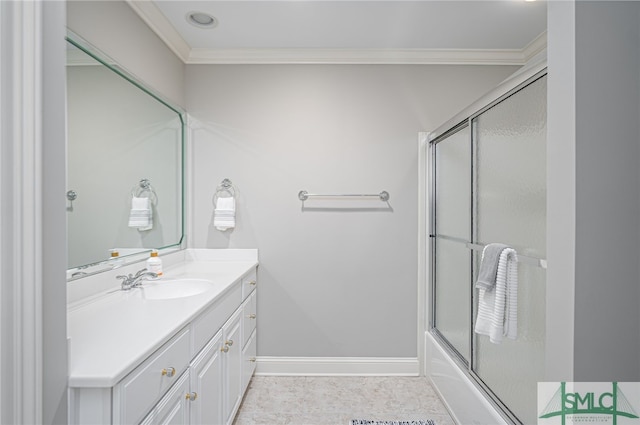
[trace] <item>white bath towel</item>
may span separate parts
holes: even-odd
[[[214,225],[217,229],[221,231],[225,231],[231,228],[235,228],[235,212],[236,206],[234,197],[225,197],[217,199],[216,206],[214,212]]]
[[[499,260],[495,288],[491,290],[479,289],[478,313],[474,329],[476,333],[489,336],[491,342],[497,344],[501,343],[504,336],[515,340],[517,336],[517,291],[518,279],[517,252],[511,248],[507,248],[502,251]]]
[[[128,227],[136,228],[140,231],[152,230],[153,225],[153,218],[152,205],[149,198],[143,197],[137,197],[133,196],[132,200],[130,213]]]

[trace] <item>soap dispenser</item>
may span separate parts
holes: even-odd
[[[121,257],[119,255],[119,251],[116,249],[109,249],[110,253],[109,264],[110,264],[112,269],[114,269],[122,266],[123,265],[123,261]]]
[[[153,279],[158,279],[163,275],[162,260],[159,258],[157,250],[153,250],[150,255],[147,261],[147,271],[155,273],[157,277]]]

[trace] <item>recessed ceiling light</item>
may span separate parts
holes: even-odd
[[[213,28],[217,25],[218,21],[212,16],[206,13],[202,12],[191,12],[186,15],[186,20],[191,24],[197,27],[202,28]]]

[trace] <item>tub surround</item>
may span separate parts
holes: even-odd
[[[499,413],[495,406],[485,397],[454,361],[452,357],[434,338],[431,333],[425,332],[425,350],[426,356],[425,373],[429,381],[455,422],[460,424],[489,425],[507,425],[508,423]]]
[[[183,250],[164,256],[164,275],[159,284],[164,280],[188,278],[209,280],[212,284],[210,289],[194,296],[156,300],[145,299],[143,289],[137,288],[127,291],[120,290],[120,281],[111,275],[134,272],[144,267],[144,263],[137,263],[82,280],[71,282],[70,286],[79,287],[82,281],[98,293],[86,288],[76,291],[89,296],[81,297],[70,289],[68,316],[68,333],[70,349],[69,386],[76,395],[85,390],[107,390],[114,387],[150,357],[166,349],[187,333],[189,354],[187,362],[191,361],[222,326],[229,317],[236,316],[244,299],[252,299],[255,307],[255,297],[251,292],[255,286],[255,271],[257,264],[257,250]],[[72,396],[72,403],[82,404],[81,397]],[[118,423],[119,413],[114,410],[112,422]],[[203,323],[219,323],[214,326]]]

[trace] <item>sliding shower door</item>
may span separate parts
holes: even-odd
[[[505,96],[490,103],[456,127],[444,133],[432,142],[432,221],[431,225],[433,314],[432,319],[433,332],[454,357],[462,360],[462,367],[484,392],[513,422],[536,423],[537,382],[543,380],[544,367],[546,255],[546,75],[538,75]],[[490,343],[488,336],[473,334],[478,302],[478,292],[474,287],[484,245],[495,242],[504,243],[514,248],[518,254],[517,339],[504,338],[501,344]]]
[[[520,256],[546,259],[546,76],[530,84],[512,96],[483,113],[473,120],[476,163],[475,218],[476,239],[481,244],[500,242],[513,247]],[[543,380],[544,368],[545,307],[546,270],[539,265],[520,262],[518,266],[518,336],[516,340],[505,339],[501,344],[493,344],[484,336],[475,336],[473,370],[482,381],[524,424],[537,423],[536,410],[537,382]],[[481,255],[477,252],[476,258],[478,266]]]
[[[467,365],[470,361],[471,350],[470,346],[471,294],[469,288],[471,277],[471,254],[466,245],[471,235],[471,149],[470,130],[467,124],[454,130],[435,146],[436,176],[434,189],[438,201],[435,205],[437,220],[435,224],[435,259],[433,268],[435,273],[434,296],[436,300],[434,322],[438,331],[446,342],[451,345],[455,352]]]

